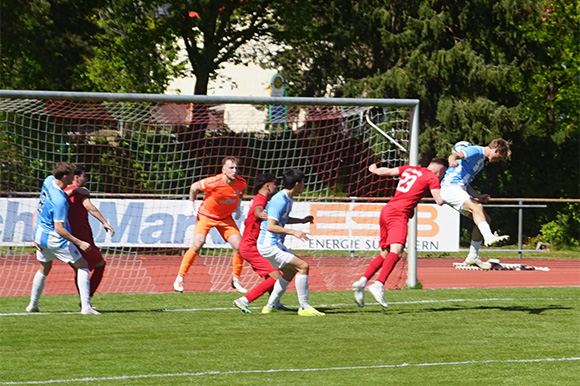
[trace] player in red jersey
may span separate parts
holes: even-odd
[[[72,184],[67,186],[64,190],[69,198],[69,202],[68,219],[73,235],[78,238],[89,243],[91,247],[87,252],[81,251],[81,253],[88,263],[89,270],[92,271],[90,279],[90,297],[93,296],[102,280],[106,264],[101,252],[94,242],[92,231],[89,223],[88,216],[89,213],[97,219],[103,224],[105,231],[110,232],[114,235],[114,230],[103,216],[96,206],[90,201],[90,193],[85,186],[87,181],[86,174],[86,169],[82,166],[77,166],[74,172],[74,178]],[[71,265],[75,270],[75,277],[78,273],[77,268]]]
[[[427,168],[406,165],[394,168],[378,167],[374,164],[369,167],[369,171],[380,176],[395,177],[400,177],[394,196],[382,210],[380,216],[380,242],[381,252],[370,264],[361,278],[353,284],[355,301],[360,307],[364,307],[364,289],[369,279],[380,269],[379,275],[375,283],[369,286],[369,290],[375,299],[384,307],[388,307],[384,297],[383,286],[403,252],[407,234],[407,228],[408,220],[414,215],[414,209],[429,189],[437,205],[444,205],[440,193],[440,181],[443,177],[448,165],[446,160],[441,158],[433,158]]]
[[[243,259],[239,253],[239,246],[241,239],[241,234],[231,214],[235,214],[238,219],[241,215],[240,201],[246,188],[246,180],[238,175],[238,158],[228,156],[222,160],[222,173],[196,182],[191,185],[188,203],[185,213],[188,217],[197,216],[194,232],[193,246],[188,249],[183,257],[178,274],[173,286],[175,291],[183,292],[183,281],[185,276],[204,244],[207,236],[211,228],[215,227],[234,250],[233,259],[232,287],[243,293],[248,292],[241,284],[239,280],[243,265]],[[195,201],[199,191],[205,191],[206,195],[198,211],[195,207]]]
[[[276,177],[271,174],[261,174],[256,178],[255,188],[258,189],[258,193],[252,200],[251,205],[245,223],[244,231],[240,245],[240,252],[243,258],[251,265],[255,272],[265,279],[244,296],[234,300],[234,305],[244,312],[250,313],[249,304],[267,292],[271,291],[276,281],[281,275],[280,271],[272,266],[269,260],[263,257],[257,250],[257,241],[260,231],[260,225],[262,221],[267,220],[267,215],[265,209],[269,199],[276,193],[277,189]]]

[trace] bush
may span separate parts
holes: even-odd
[[[557,249],[568,247],[580,246],[579,236],[580,232],[580,205],[576,204],[569,204],[568,206],[556,215],[556,219],[543,225],[542,226],[540,232],[545,241],[551,244],[552,248]]]

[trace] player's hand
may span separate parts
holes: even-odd
[[[305,241],[309,240],[309,239],[308,235],[304,232],[303,231],[295,230],[293,233],[294,236],[299,239],[303,241]]]
[[[81,241],[78,246],[79,249],[83,252],[88,252],[91,248],[91,244],[90,244],[87,242],[81,240]]]
[[[186,202],[186,206],[183,213],[186,217],[196,217],[197,215],[197,209],[194,201],[189,200]]]
[[[314,223],[314,217],[311,215],[310,215],[303,218],[302,223]]]
[[[486,203],[490,200],[491,196],[488,194],[481,194],[479,197],[479,201],[485,203]]]
[[[376,173],[377,168],[378,169],[377,165],[373,163],[373,164],[370,165],[368,169],[371,173]]]
[[[242,214],[241,206],[239,204],[234,212],[233,217],[235,220],[239,220],[241,218]]]
[[[111,224],[105,223],[104,226],[104,228],[106,232],[110,232],[111,233],[111,237],[114,236],[115,232],[113,228],[109,225]]]

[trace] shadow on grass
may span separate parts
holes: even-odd
[[[459,306],[451,307],[429,308],[419,310],[415,311],[401,311],[397,313],[404,314],[422,312],[450,312],[455,311],[478,310],[496,310],[510,312],[526,312],[530,314],[539,315],[546,311],[559,310],[569,310],[573,307],[566,307],[558,305],[552,305],[544,307],[536,307],[514,306],[488,306],[466,307]]]

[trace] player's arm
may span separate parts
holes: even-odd
[[[114,230],[107,221],[96,206],[92,203],[89,196],[86,196],[83,201],[84,206],[90,214],[96,218],[103,224],[105,231],[110,231],[112,237],[115,233],[116,232]],[[88,194],[88,189],[87,192]]]
[[[430,191],[432,196],[434,199],[437,205],[441,206],[442,205],[445,203],[443,199],[441,198],[440,189],[431,189]]]
[[[254,213],[255,217],[263,221],[267,220],[267,213],[265,207],[259,205],[254,208]]]
[[[81,251],[86,252],[90,250],[91,246],[89,243],[75,237],[68,231],[64,225],[64,222],[60,222],[54,221],[54,226],[56,233],[65,239],[69,241],[78,247]]]
[[[301,219],[297,218],[291,217],[288,218],[287,224],[296,224],[313,223],[314,221],[314,216],[313,218],[312,214]]]
[[[475,190],[471,185],[467,185],[466,190],[469,195],[475,198],[479,201],[484,203],[489,201],[491,195],[487,194],[482,194]]]
[[[457,167],[458,165],[457,160],[466,158],[466,156],[463,150],[462,150],[458,152],[450,155],[448,158],[448,162],[450,167]]]
[[[242,198],[246,190],[245,188],[241,193],[238,200],[238,204],[235,210],[233,215],[234,219],[238,220],[241,217],[242,213],[242,206],[241,208]]]
[[[301,240],[308,240],[307,234],[304,232],[298,230],[288,229],[279,225],[277,220],[272,218],[268,218],[267,226],[267,230],[272,233],[280,234],[285,235],[291,235]]]
[[[195,205],[195,201],[197,197],[198,193],[201,189],[201,182],[197,181],[190,186],[189,196],[189,200],[186,203],[186,207],[183,213],[187,217],[193,217],[197,216],[197,209]]]
[[[378,168],[376,164],[371,164],[368,169],[370,172],[375,174],[379,176],[394,177],[396,177],[400,175],[399,168],[397,167],[395,168],[379,167]]]

